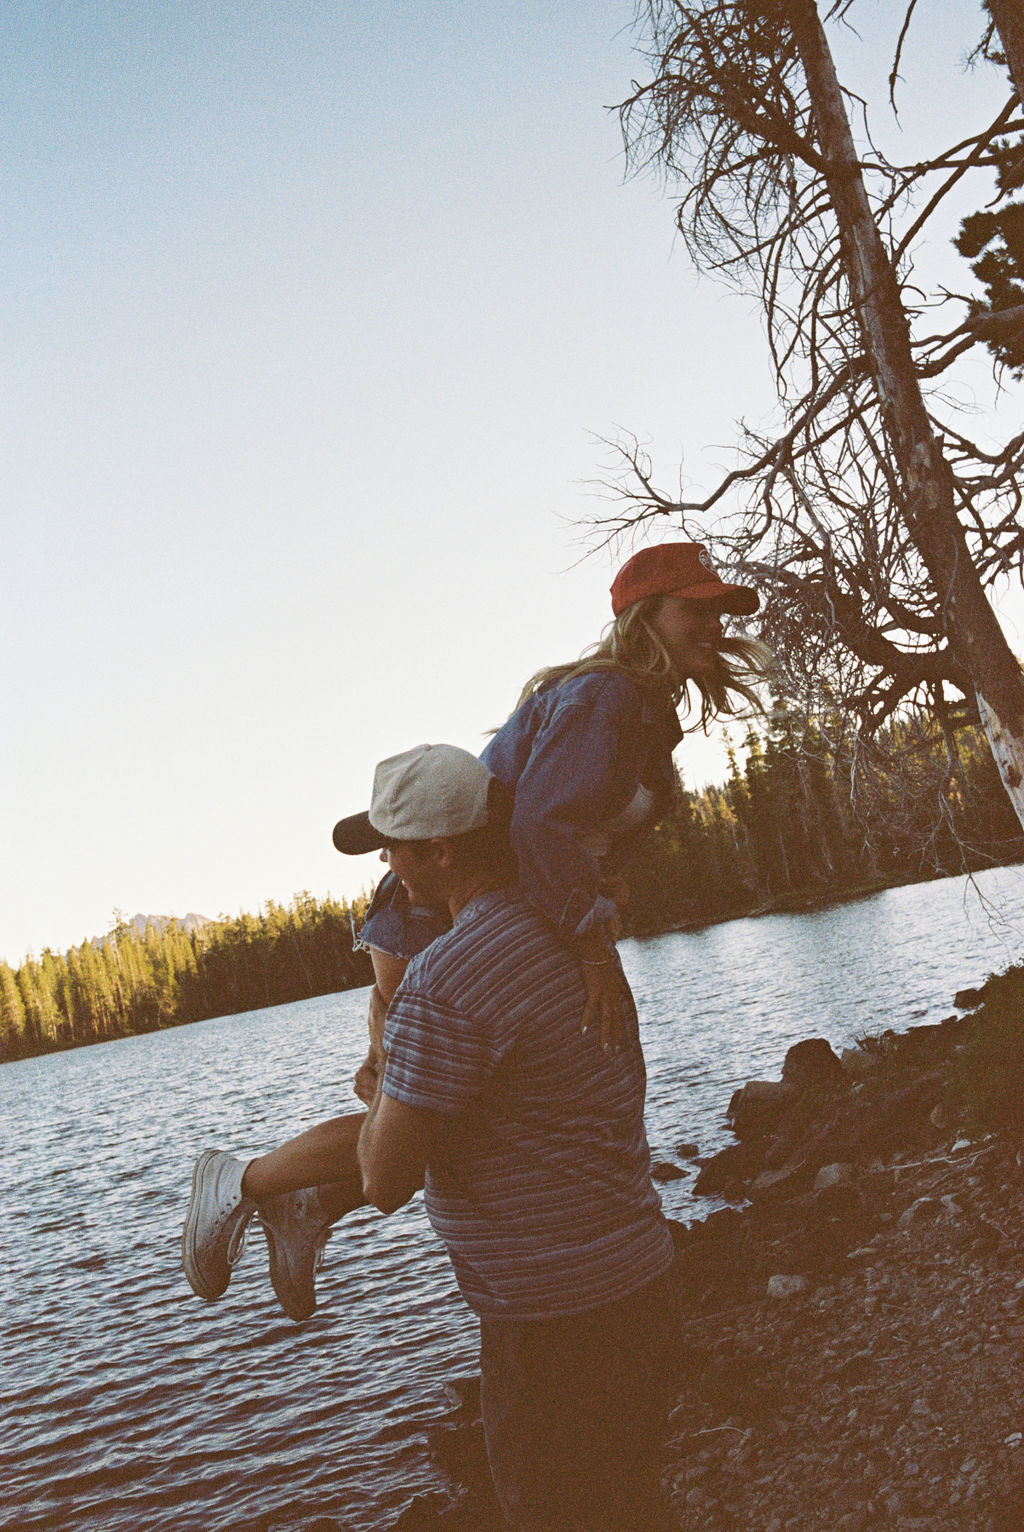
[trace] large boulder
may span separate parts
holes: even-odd
[[[792,1084],[777,1081],[751,1080],[735,1092],[730,1100],[727,1117],[739,1140],[758,1137],[772,1131],[797,1099],[798,1092]]]
[[[694,1194],[700,1196],[742,1197],[744,1186],[760,1169],[760,1159],[757,1153],[747,1145],[741,1143],[729,1146],[702,1163],[699,1174],[693,1188]]]
[[[840,1060],[826,1039],[820,1038],[810,1038],[795,1044],[787,1051],[782,1073],[783,1081],[800,1092],[811,1090],[841,1091],[846,1089],[849,1082]]]

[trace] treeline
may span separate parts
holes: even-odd
[[[1002,786],[982,731],[967,726],[944,733],[933,720],[901,720],[868,746],[843,720],[811,720],[778,706],[766,732],[748,732],[742,764],[731,751],[729,780],[698,792],[680,790],[674,812],[653,830],[621,871],[632,892],[625,913],[625,932],[642,935],[767,909],[797,907],[873,885],[906,883],[1024,859],[1024,834]]]
[[[367,954],[353,952],[353,931],[361,923],[366,901],[321,901],[304,892],[284,906],[269,902],[260,914],[212,922],[190,932],[169,923],[163,930],[151,923],[142,932],[120,921],[100,943],[86,943],[61,955],[46,949],[38,959],[28,959],[16,970],[0,962],[0,1059],[8,1060],[324,994],[373,982]]]
[[[741,760],[733,752],[727,782],[696,792],[681,788],[674,811],[652,831],[622,870],[631,891],[625,910],[626,933],[646,934],[763,909],[798,907],[872,885],[904,883],[1024,858],[1024,838],[980,732],[966,727],[946,735],[928,721],[900,721],[869,747],[840,720],[809,720],[777,706],[766,732],[749,731]],[[286,906],[269,903],[261,913],[210,923],[192,932],[149,924],[143,933],[120,921],[105,938],[58,955],[48,950],[16,969],[0,962],[0,1059],[5,1060],[306,998],[373,982],[368,957],[353,951],[353,932],[362,922],[366,900],[320,902],[304,892]]]

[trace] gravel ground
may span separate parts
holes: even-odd
[[[691,1226],[675,1225],[680,1306],[679,1389],[665,1461],[673,1511],[684,1532],[1024,1532],[1024,1157],[1019,1136],[962,1137],[950,1115],[946,1083],[963,1049],[987,1022],[953,1016],[941,1024],[888,1034],[839,1060],[821,1039],[799,1043],[786,1055],[782,1082],[759,1082],[738,1093],[729,1109],[739,1142],[702,1163],[697,1189],[734,1202]],[[463,1379],[452,1400],[460,1406],[437,1433],[436,1449],[456,1497],[430,1496],[395,1524],[414,1532],[444,1526],[455,1532],[490,1532],[496,1525],[473,1383]],[[1020,988],[996,979],[987,986],[1018,1012],[1024,1008]],[[1015,1076],[1016,1053],[1003,1053],[999,1081]],[[978,1005],[983,993],[962,991],[955,1004]]]
[[[993,1139],[978,1144],[933,1142],[851,1175],[838,1205],[833,1190],[802,1198],[798,1212],[789,1205],[714,1216],[720,1227],[683,1246],[696,1268],[710,1246],[713,1267],[740,1274],[760,1295],[706,1312],[715,1288],[703,1284],[691,1296],[684,1324],[684,1387],[672,1421],[670,1480],[679,1527],[710,1532],[857,1532],[877,1528],[922,1532],[1018,1532],[1024,1524],[1024,1200],[1018,1154],[1010,1144]],[[774,1252],[794,1249],[793,1225],[832,1227],[831,1241],[817,1241],[819,1272],[808,1275],[806,1256],[779,1265]],[[797,1277],[791,1284],[788,1296],[768,1297],[766,1275]]]

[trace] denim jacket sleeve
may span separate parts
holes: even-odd
[[[584,934],[596,924],[614,918],[617,906],[599,892],[601,874],[597,860],[581,842],[581,834],[598,827],[628,805],[639,783],[647,742],[641,697],[635,686],[621,675],[592,673],[559,687],[541,718],[516,781],[511,835],[518,862],[521,888],[526,898],[552,921],[563,939]]]

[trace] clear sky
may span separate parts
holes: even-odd
[[[758,420],[773,401],[756,306],[694,276],[673,231],[671,205],[653,178],[626,181],[615,104],[645,70],[632,51],[629,0],[262,0],[230,5],[181,0],[23,0],[0,18],[0,109],[3,119],[3,528],[0,958],[71,945],[108,929],[113,912],[230,914],[305,890],[351,894],[376,877],[374,860],[341,861],[329,842],[334,819],[365,806],[375,760],[426,739],[479,748],[536,667],[577,654],[605,626],[612,555],[582,556],[579,521],[599,508],[585,490],[605,461],[594,437],[625,427],[653,440],[661,473],[709,483],[740,414]],[[1005,99],[1003,82],[958,68],[981,23],[968,0],[931,0],[907,62],[905,136],[961,112],[968,125]],[[841,48],[878,62],[889,7],[864,1],[864,43],[847,34]],[[679,756],[690,781],[717,775],[718,757],[692,743]]]

